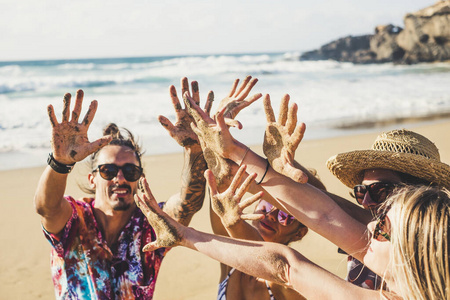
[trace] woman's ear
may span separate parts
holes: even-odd
[[[95,189],[96,188],[95,177],[91,172],[88,176],[89,185],[91,189]]]

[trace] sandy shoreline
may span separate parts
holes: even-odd
[[[35,213],[32,201],[35,189],[44,166],[26,169],[0,171],[0,178],[2,195],[0,204],[0,242],[2,246],[0,252],[0,299],[53,299],[54,295],[49,266],[50,246],[41,232],[39,216]],[[219,264],[205,256],[184,248],[175,248],[168,253],[162,266],[158,280],[154,299],[214,299],[217,291]],[[330,174],[324,163],[329,157],[338,153],[358,149],[365,149],[370,147],[378,133],[369,133],[302,142],[295,158],[306,166],[315,168],[329,191],[348,198],[348,189]],[[180,189],[180,177],[183,158],[181,153],[173,154],[149,156],[144,157],[145,170],[153,192],[158,201],[164,201]],[[343,255],[337,254],[335,246],[310,231],[303,241],[293,244],[293,248],[298,249],[308,258],[341,277],[345,274],[346,260]],[[450,142],[445,135],[450,129],[450,119],[439,123],[422,125],[408,128],[424,135],[436,143],[441,155],[441,161],[450,163]],[[84,169],[80,164],[70,176],[66,193],[76,197],[84,196],[76,184],[85,178]],[[212,232],[209,223],[209,205],[206,201],[203,208],[193,219],[191,226],[202,231]],[[253,147],[257,152],[261,153],[261,147]],[[406,127],[400,124],[398,128]]]

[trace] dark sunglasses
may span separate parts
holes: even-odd
[[[98,171],[101,177],[106,180],[111,180],[117,176],[119,170],[122,170],[123,175],[126,180],[130,182],[137,181],[141,176],[144,170],[140,167],[131,163],[127,163],[122,166],[118,166],[114,164],[106,164],[98,165],[92,172]]]
[[[277,218],[279,223],[283,226],[287,226],[291,224],[295,219],[294,217],[286,213],[281,210],[278,210],[278,213]],[[269,203],[263,200],[261,200],[257,206],[256,210],[258,211],[262,211],[264,214],[268,214],[278,209]]]
[[[393,183],[385,182],[376,182],[369,185],[356,185],[354,188],[354,194],[356,199],[358,203],[362,205],[364,198],[367,192],[374,203],[380,204],[385,201],[388,196],[390,195],[397,185]]]
[[[390,241],[391,239],[390,235],[385,231],[386,223],[390,221],[389,220],[387,216],[387,215],[386,211],[385,213],[381,214],[378,219],[376,223],[375,228],[373,234],[373,238],[379,241]]]

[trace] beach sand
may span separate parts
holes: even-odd
[[[50,246],[42,234],[39,217],[33,208],[33,196],[41,173],[45,167],[4,171],[0,172],[1,195],[0,204],[0,299],[54,299],[54,294],[49,268]],[[219,263],[203,255],[188,249],[179,247],[171,250],[164,259],[157,282],[155,300],[167,299],[215,299],[219,275]],[[373,133],[305,141],[300,145],[295,158],[307,167],[315,167],[329,191],[348,198],[349,189],[332,176],[325,166],[326,160],[336,153],[369,148],[380,130]],[[183,158],[182,153],[144,157],[144,161],[146,174],[154,195],[158,201],[164,201],[180,189],[180,177]],[[302,241],[292,244],[292,246],[314,262],[343,278],[346,268],[346,256],[337,253],[337,247],[310,231]],[[414,130],[435,142],[440,151],[442,162],[450,163],[450,140],[445,139],[446,133],[450,131],[450,119],[433,124],[411,125],[400,125],[396,128],[406,128]],[[69,177],[66,193],[76,197],[84,196],[76,184],[85,180],[85,169],[80,163]],[[190,226],[202,231],[211,232],[209,221],[209,203],[205,202],[201,211],[194,216]],[[256,152],[261,153],[261,147],[252,147]]]

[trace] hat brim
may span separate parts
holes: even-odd
[[[450,188],[450,166],[442,162],[419,155],[407,153],[399,153],[388,151],[366,150],[358,150],[339,154],[332,157],[327,161],[327,167],[342,183],[351,188],[363,181],[363,170],[379,168],[393,170],[412,175],[443,187]]]

